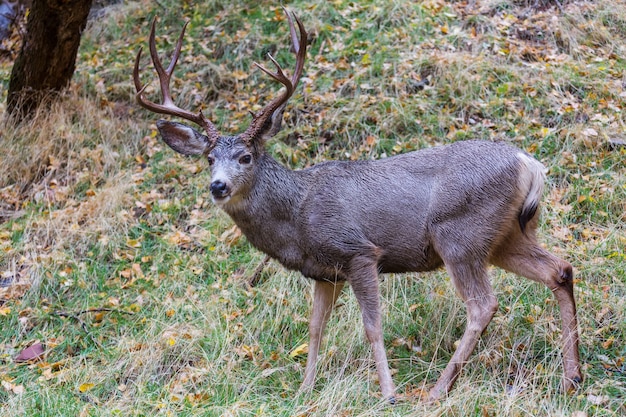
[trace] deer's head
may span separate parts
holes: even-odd
[[[139,76],[140,49],[136,58],[133,75],[135,85],[137,102],[143,107],[153,112],[176,116],[195,123],[203,129],[204,133],[182,123],[161,120],[157,122],[158,129],[165,142],[174,150],[185,155],[204,155],[208,160],[211,170],[212,179],[210,189],[213,200],[218,204],[224,204],[243,195],[254,179],[258,160],[264,152],[264,141],[280,130],[284,108],[288,100],[293,94],[302,73],[306,54],[307,34],[300,20],[285,9],[296,59],[296,64],[292,77],[288,77],[275,59],[269,54],[269,58],[276,67],[276,71],[271,71],[259,64],[255,63],[260,69],[285,87],[283,93],[271,101],[261,110],[253,115],[253,120],[243,133],[233,136],[221,136],[217,129],[200,111],[196,113],[179,108],[172,100],[169,86],[171,77],[180,54],[186,25],[181,32],[170,64],[165,70],[157,54],[155,42],[155,21],[153,21],[149,40],[149,47],[152,61],[159,78],[162,97],[162,103],[156,103],[146,99],[144,94],[147,86],[142,85]]]

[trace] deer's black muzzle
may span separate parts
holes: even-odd
[[[228,185],[223,181],[219,180],[218,180],[211,182],[210,189],[211,193],[213,197],[217,199],[227,197],[230,192]]]
[[[229,188],[226,183],[220,180],[218,180],[211,183],[210,188],[211,193],[214,198],[223,198],[227,196],[229,192]]]

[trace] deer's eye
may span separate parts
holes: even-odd
[[[242,164],[250,164],[252,160],[252,156],[249,154],[248,154],[241,156],[239,159],[239,163]]]
[[[207,159],[210,166],[212,166],[214,164],[215,160],[215,158],[211,156],[208,156]]]

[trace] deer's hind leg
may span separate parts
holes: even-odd
[[[467,322],[465,331],[455,352],[434,386],[429,393],[429,400],[436,400],[449,392],[460,373],[463,366],[468,360],[476,346],[480,337],[490,322],[498,308],[498,304],[490,283],[486,265],[480,261],[469,261],[465,262],[446,262],[446,267],[457,292],[464,302],[467,310]]]
[[[563,363],[564,371],[563,387],[565,391],[572,390],[583,381],[580,366],[578,345],[579,341],[573,278],[573,270],[571,264],[559,258],[542,248],[536,241],[533,227],[524,234],[520,231],[514,231],[510,237],[494,252],[490,260],[491,263],[516,274],[544,284],[552,291],[559,305],[562,324]]]

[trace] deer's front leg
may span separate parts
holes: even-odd
[[[316,364],[319,350],[325,327],[336,301],[344,286],[344,282],[315,281],[313,299],[313,305],[309,325],[309,349],[305,371],[304,378],[300,388],[303,391],[311,390],[315,382]]]
[[[360,307],[362,315],[366,336],[372,347],[374,355],[381,390],[383,397],[393,403],[395,402],[395,389],[389,368],[385,350],[382,330],[377,265],[375,262],[362,258],[355,261],[350,271],[349,281]]]

